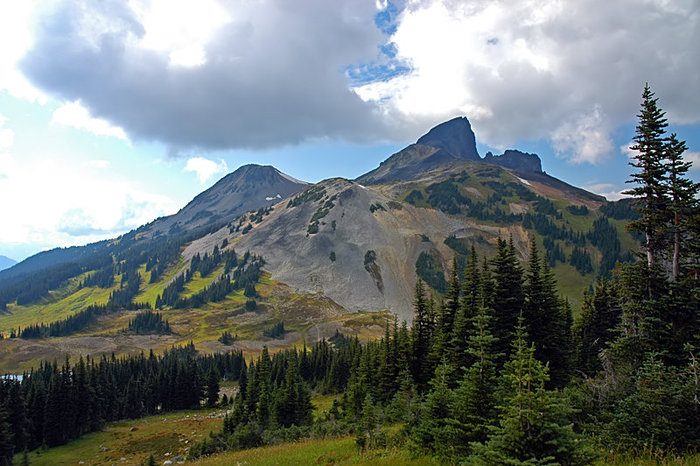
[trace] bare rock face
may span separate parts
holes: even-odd
[[[410,322],[413,316],[412,298],[416,279],[415,264],[420,254],[437,248],[445,258],[452,258],[452,252],[443,242],[448,235],[497,237],[499,229],[472,225],[437,210],[421,208],[399,201],[378,189],[364,186],[352,181],[337,178],[323,181],[273,206],[272,211],[259,222],[252,222],[244,235],[226,228],[195,241],[183,253],[186,259],[199,252],[210,251],[226,238],[229,246],[241,253],[248,251],[262,255],[266,261],[265,269],[271,273],[273,280],[283,282],[302,293],[318,293],[329,298],[349,311],[376,311],[389,309],[401,319]],[[426,235],[434,241],[425,242]]]
[[[490,151],[485,155],[484,162],[498,165],[520,171],[524,171],[542,173],[541,160],[538,155],[509,149],[500,155],[493,155]]]
[[[433,147],[444,151],[461,160],[468,160],[477,161],[481,160],[478,153],[476,146],[475,134],[472,130],[470,123],[466,117],[458,117],[441,124],[433,128],[425,135],[418,139],[417,144]]]
[[[221,179],[210,188],[198,195],[176,214],[156,221],[151,230],[154,234],[187,231],[220,221],[226,221],[231,220],[246,212],[269,206],[309,185],[284,174],[272,166],[263,166],[251,164],[241,167]]]
[[[427,172],[466,161],[480,161],[476,146],[475,136],[467,117],[458,117],[437,126],[432,129],[415,143],[390,157],[377,168],[360,177],[355,181],[366,185],[379,184],[399,180],[409,180]]]

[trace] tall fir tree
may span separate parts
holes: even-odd
[[[601,353],[614,338],[620,322],[621,312],[620,301],[615,283],[605,278],[601,278],[596,283],[592,291],[585,291],[580,313],[572,330],[575,350],[575,364],[576,370],[581,372],[584,376],[593,377],[602,367],[600,358]]]
[[[591,463],[594,455],[580,436],[574,433],[572,426],[568,419],[568,409],[558,392],[546,390],[545,384],[548,379],[548,368],[535,358],[535,346],[528,343],[524,323],[521,317],[515,332],[512,355],[504,367],[504,383],[505,395],[500,409],[501,413],[499,425],[492,433],[487,442],[473,444],[474,453],[468,460],[469,464],[487,465],[502,464],[553,464],[582,465]]]
[[[495,352],[501,355],[501,364],[510,353],[511,349],[510,345],[519,316],[523,310],[524,298],[522,287],[523,281],[521,268],[516,257],[512,237],[509,243],[499,237],[496,255],[493,260],[492,286],[492,303],[494,319],[493,324],[493,333],[497,340],[495,344]]]
[[[492,353],[495,340],[490,331],[490,322],[492,318],[484,306],[480,306],[475,316],[471,319],[472,323],[466,347],[469,354],[474,362],[466,371],[458,387],[454,392],[452,411],[455,434],[455,447],[457,454],[461,456],[468,455],[471,450],[470,444],[474,442],[485,442],[490,431],[496,423],[497,417],[497,403],[498,381],[496,370],[496,355]]]
[[[666,169],[664,165],[665,149],[665,129],[668,125],[665,113],[658,106],[658,100],[647,83],[644,88],[640,113],[638,114],[639,122],[635,130],[634,143],[630,148],[634,153],[634,161],[629,164],[640,171],[631,174],[629,182],[638,185],[624,193],[635,197],[637,210],[642,214],[640,218],[629,223],[627,227],[632,230],[639,231],[645,236],[645,247],[648,267],[653,268],[665,245],[664,241],[665,227],[668,217],[667,207],[669,202],[664,185],[666,181]]]
[[[689,224],[693,215],[698,209],[699,204],[698,195],[700,191],[700,184],[694,182],[686,176],[693,162],[684,161],[683,154],[687,149],[685,141],[679,141],[675,133],[672,133],[665,147],[665,155],[667,171],[667,176],[665,183],[670,202],[669,208],[671,217],[671,224],[669,229],[671,234],[671,281],[676,281],[680,278],[682,263],[682,256],[689,249],[697,248],[697,244],[700,240],[700,233]]]

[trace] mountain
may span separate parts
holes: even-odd
[[[526,153],[516,150],[507,150],[503,155],[495,156],[489,151],[483,160],[479,155],[476,146],[476,139],[470,123],[466,117],[458,117],[433,127],[427,134],[418,139],[416,143],[412,144],[390,157],[377,168],[357,178],[356,181],[365,185],[381,184],[399,180],[410,180],[424,173],[458,164],[467,161],[481,161],[521,171],[534,172],[541,172],[541,161],[538,155]]]
[[[435,127],[412,144],[390,157],[377,168],[359,177],[356,181],[364,185],[379,184],[397,180],[406,180],[411,179],[421,174],[455,163],[466,161],[481,161],[476,146],[476,140],[467,117],[458,117],[443,123]]]
[[[229,221],[248,211],[255,210],[271,205],[283,199],[305,187],[309,184],[295,179],[271,166],[264,166],[249,164],[241,167],[221,179],[210,188],[198,195],[177,213],[171,216],[157,220],[150,229],[150,233],[156,236],[162,234],[183,231],[190,231],[215,222],[224,222]]]
[[[65,322],[54,327],[59,336],[33,331],[44,338],[41,342],[20,338],[0,340],[0,368],[16,368],[39,356],[59,359],[65,354],[160,349],[191,340],[208,352],[227,349],[217,340],[224,330],[236,335],[236,348],[258,352],[264,345],[286,345],[331,336],[338,330],[347,334],[378,335],[390,314],[408,322],[413,318],[413,291],[418,276],[436,293],[445,293],[453,259],[462,265],[473,247],[481,259],[494,256],[499,238],[511,238],[519,259],[526,260],[530,241],[535,240],[559,282],[559,289],[575,308],[583,291],[598,274],[607,274],[617,260],[628,260],[637,240],[623,227],[633,212],[623,203],[609,203],[603,198],[545,174],[538,156],[513,149],[481,159],[476,151],[475,137],[467,118],[458,118],[439,125],[356,181],[336,177],[311,185],[292,179],[273,168],[246,164],[199,195],[173,216],[162,218],[115,239],[76,248],[59,249],[34,256],[0,274],[0,334],[41,323]],[[123,327],[135,310],[146,306],[157,307],[173,328],[173,335],[142,338],[123,334]],[[281,321],[289,331],[281,341],[270,341],[263,330]],[[68,323],[61,320],[83,312],[92,304],[104,306]]]
[[[18,262],[8,257],[1,255],[0,256],[0,270],[8,269],[17,263]]]
[[[271,166],[264,166],[249,164],[241,167],[222,178],[210,188],[199,194],[176,214],[158,219],[132,232],[120,237],[120,242],[180,235],[213,225],[227,222],[248,211],[266,207],[300,190],[308,184],[283,173]],[[66,248],[57,248],[39,253],[26,259],[10,269],[4,270],[0,266],[0,289],[4,280],[27,276],[46,269],[60,267],[66,264],[85,261],[100,255],[108,254],[113,241],[105,240],[83,246],[74,246]]]
[[[541,160],[537,154],[526,153],[516,150],[506,150],[503,154],[496,156],[489,152],[487,152],[484,158],[484,162],[498,165],[520,171],[526,171],[539,173],[542,172]]]

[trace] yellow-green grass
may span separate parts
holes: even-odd
[[[160,296],[164,289],[175,276],[182,271],[185,264],[182,258],[175,265],[170,267],[163,273],[158,281],[154,283],[150,283],[150,272],[145,273],[145,263],[139,270],[143,279],[142,291],[134,298],[134,302],[150,303],[153,307],[159,294]]]
[[[198,410],[196,411],[183,411],[128,421],[113,423],[106,426],[103,431],[89,434],[64,446],[35,451],[28,454],[29,463],[34,466],[49,465],[77,465],[82,461],[84,465],[111,464],[144,464],[151,453],[160,465],[167,459],[182,455],[186,456],[188,449],[197,442],[207,437],[210,431],[216,431],[221,428],[223,411]],[[15,464],[21,464],[21,455],[16,455]]]
[[[574,267],[569,264],[557,263],[557,266],[553,269],[557,283],[557,288],[560,294],[567,297],[574,313],[577,314],[579,310],[583,296],[583,291],[588,288],[589,284],[594,280],[591,274],[583,276]]]
[[[314,411],[313,414],[314,420],[318,420],[322,418],[329,412],[332,407],[334,400],[338,398],[340,395],[332,394],[322,395],[318,394],[314,394],[311,401],[314,407]]]
[[[607,455],[595,463],[598,466],[608,465],[623,466],[631,465],[638,466],[655,466],[664,465],[693,466],[700,465],[700,454],[691,454],[680,456],[665,452],[649,452],[637,455],[611,450]]]
[[[328,465],[358,464],[373,465],[379,465],[390,464],[395,466],[408,465],[434,465],[439,463],[428,457],[412,458],[408,451],[397,449],[379,450],[362,453],[356,448],[354,436],[335,439],[308,439],[297,442],[232,452],[228,452],[199,459],[191,464],[211,466],[244,464],[264,466],[269,465],[311,465],[315,464]]]
[[[109,298],[110,293],[115,287],[105,289],[94,287],[78,289],[78,283],[84,279],[85,274],[70,280],[68,284],[60,289],[50,292],[50,296],[34,304],[19,306],[12,304],[8,304],[8,312],[0,314],[0,331],[5,333],[14,328],[23,327],[41,322],[48,323],[63,319],[68,317],[92,304],[105,304]]]
[[[205,277],[201,277],[200,272],[196,272],[190,281],[185,286],[185,288],[182,294],[183,297],[189,297],[206,288],[222,273],[224,269],[224,265],[220,265],[222,266],[217,267],[214,271]]]

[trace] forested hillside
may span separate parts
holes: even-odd
[[[0,379],[0,462],[7,464],[15,454],[45,445],[51,448],[100,428],[108,421],[215,405],[227,409],[219,429],[187,450],[190,458],[314,437],[353,436],[359,452],[396,449],[432,456],[442,463],[484,464],[588,464],[620,451],[631,458],[646,455],[663,460],[668,455],[694,455],[700,449],[700,385],[697,355],[700,347],[700,186],[687,177],[686,143],[665,133],[668,124],[648,86],[645,90],[633,147],[636,152],[629,202],[606,203],[547,179],[531,182],[502,167],[480,165],[478,175],[452,167],[422,179],[398,181],[374,191],[339,178],[313,186],[283,204],[256,210],[223,227],[152,242],[137,242],[135,235],[111,242],[109,254],[94,254],[88,262],[69,263],[44,272],[33,282],[19,277],[3,285],[9,315],[27,304],[50,298],[57,283],[68,280],[71,293],[101,288],[103,301],[49,323],[35,323],[11,330],[10,340],[44,339],[51,341],[121,318],[113,339],[135,336],[172,339],[175,332],[210,332],[197,342],[218,344],[200,355],[192,342],[159,353],[82,357],[42,363],[20,376]],[[417,246],[410,322],[390,313],[345,313],[328,303],[302,307],[306,297],[266,278],[262,267],[283,263],[271,246],[264,259],[254,248],[240,255],[235,248],[266,244],[260,237],[284,231],[293,241],[317,240],[304,246],[312,260],[322,260],[331,267],[347,258],[330,238],[349,228],[343,214],[363,209],[368,215],[353,227],[373,232],[369,227],[409,224],[406,218],[458,226],[460,216],[480,217],[484,224],[459,227],[437,240],[437,229],[407,232]],[[396,290],[388,273],[387,250],[354,247],[359,273],[380,292]],[[566,262],[580,277],[596,277],[593,287],[580,280],[584,292],[578,312],[561,292],[556,270]],[[253,333],[261,344],[245,353],[239,349],[229,350],[242,342],[231,330],[237,320],[251,319],[248,327],[234,328]],[[619,227],[627,226],[626,243],[634,236],[641,241],[637,260],[623,246]],[[312,393],[334,397],[322,415],[313,416]],[[572,192],[579,202],[541,195],[556,185],[559,193]],[[221,381],[236,384],[232,397],[219,397]],[[384,337],[373,338],[359,329],[381,328]],[[365,294],[351,274],[344,278]],[[320,327],[335,331],[324,338]],[[308,252],[308,245],[327,245]]]

